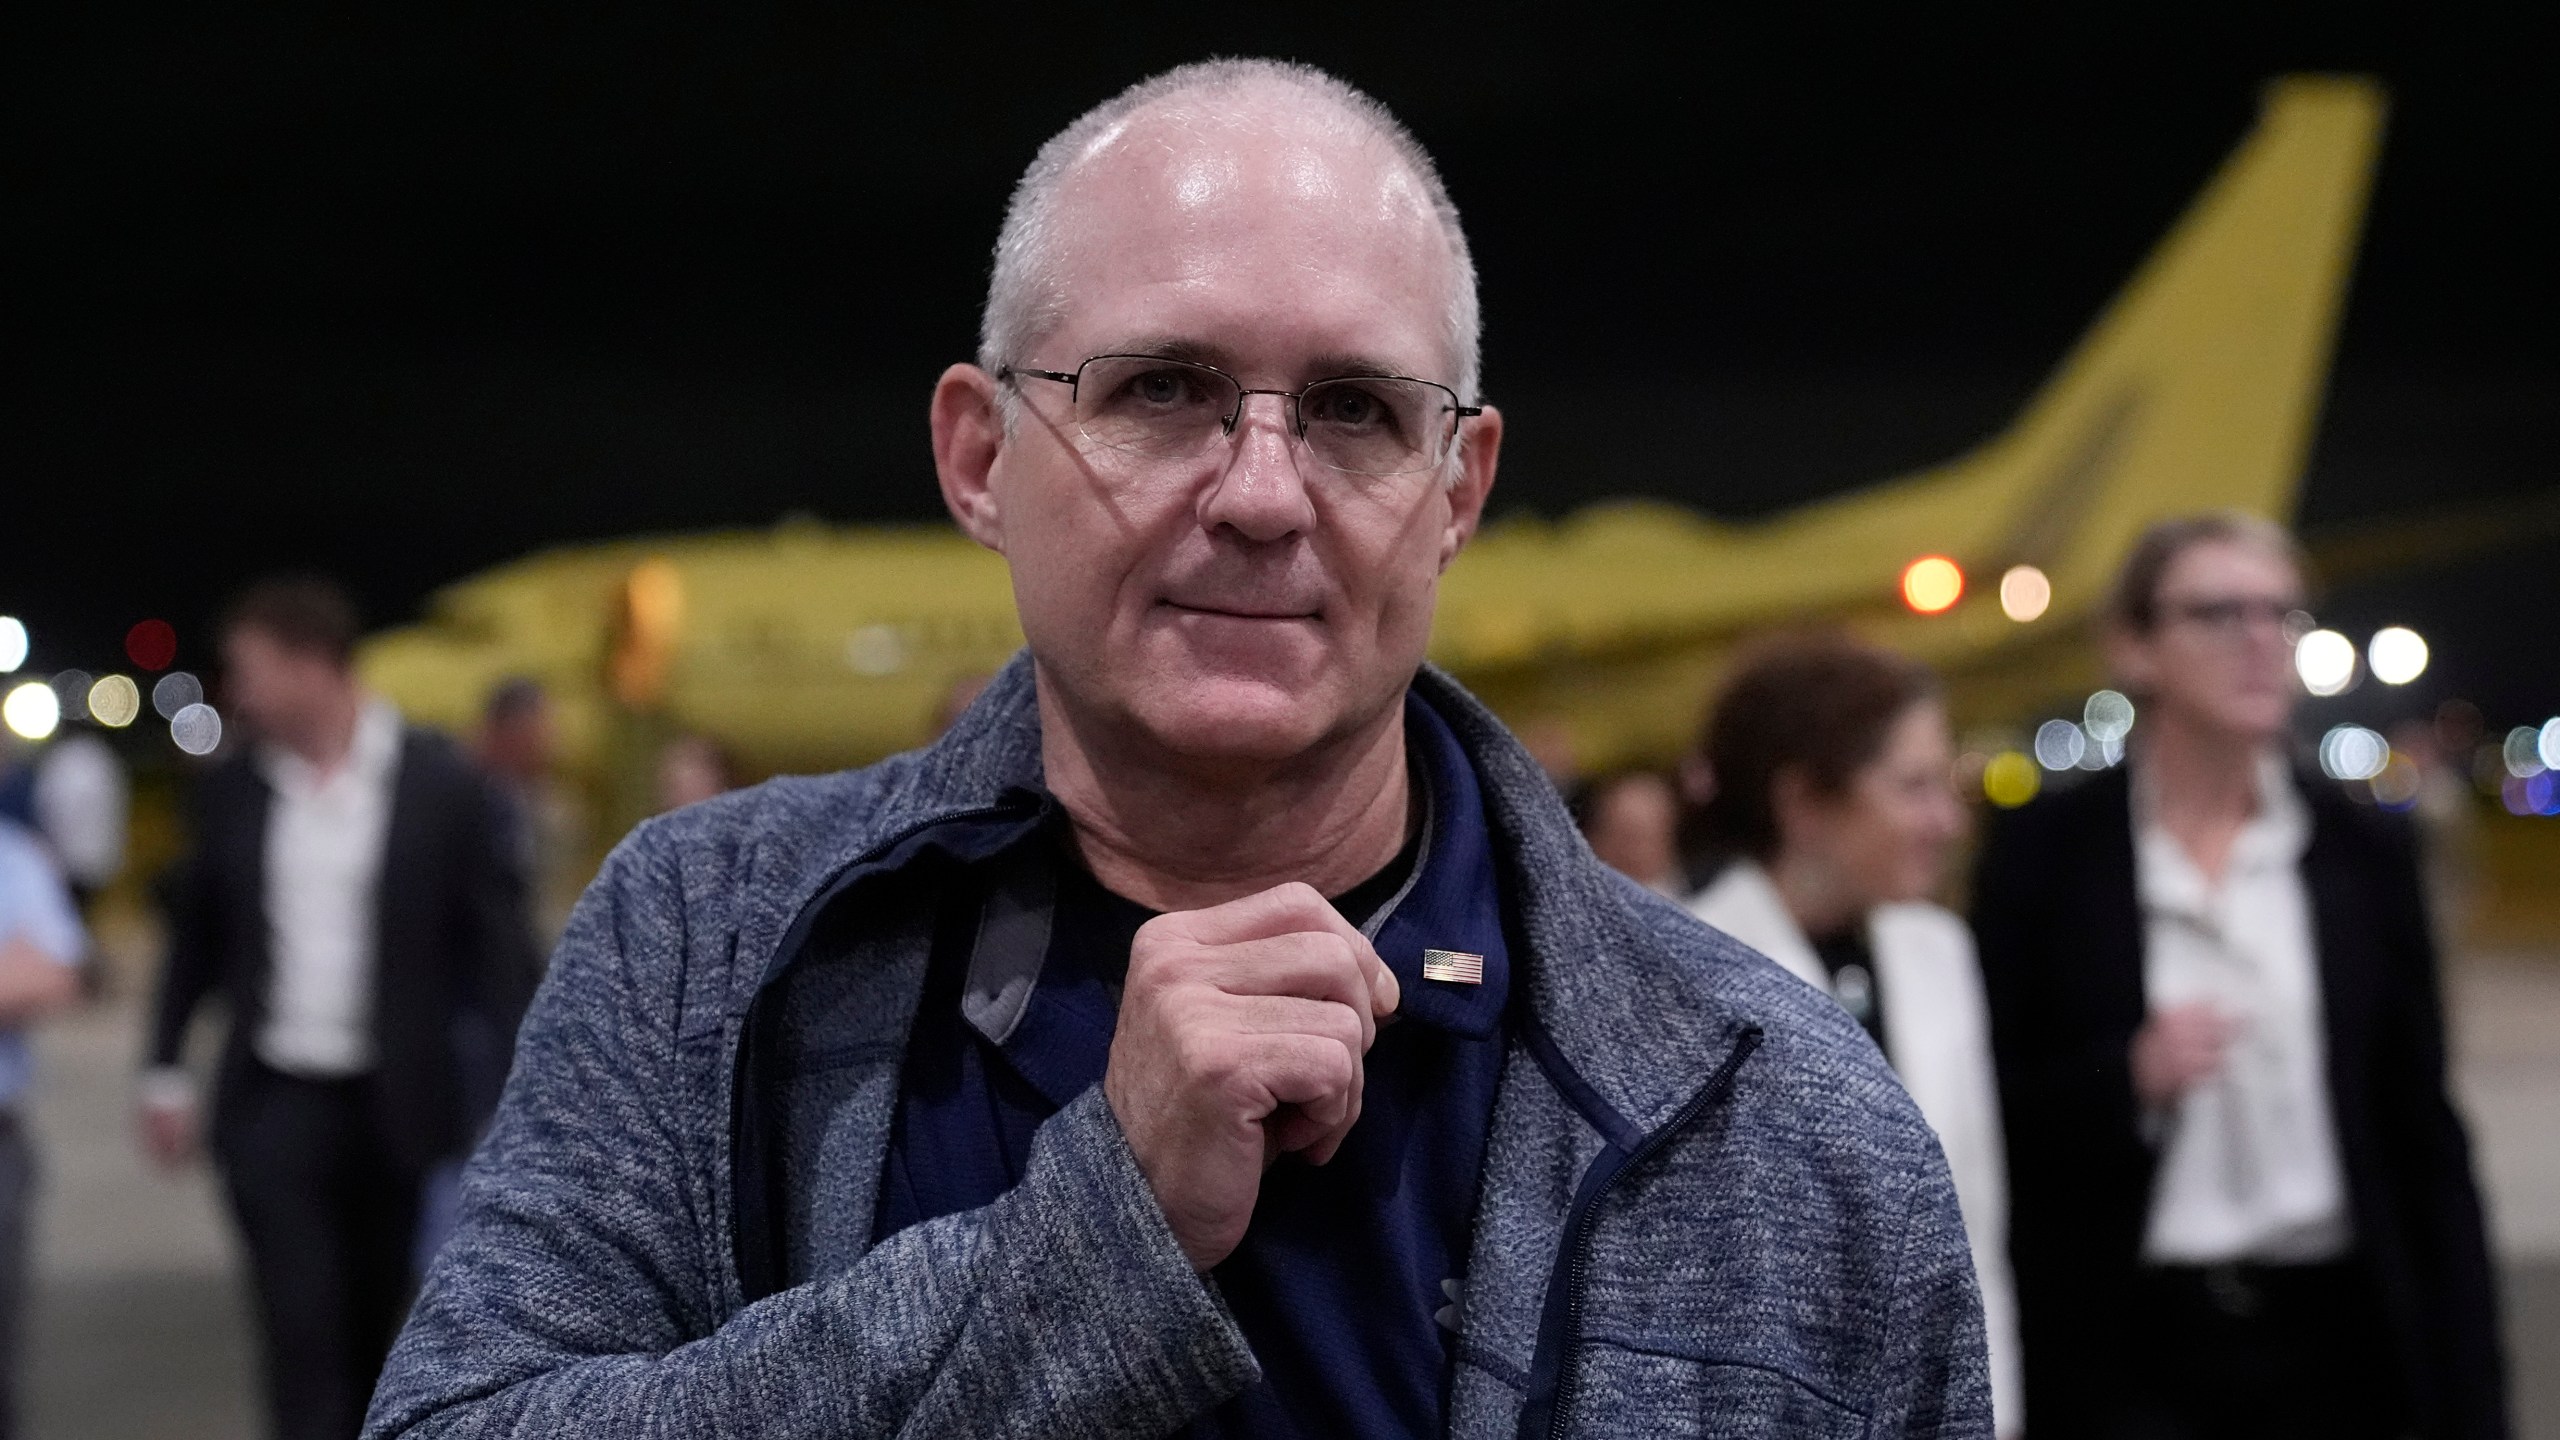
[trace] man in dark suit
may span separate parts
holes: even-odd
[[[229,708],[248,734],[202,778],[195,801],[194,848],[167,890],[170,948],[152,1027],[142,1115],[146,1143],[165,1164],[182,1162],[195,1146],[195,1103],[180,1054],[191,1017],[208,995],[222,994],[231,1019],[210,1136],[255,1275],[274,1432],[285,1440],[344,1440],[357,1434],[376,1373],[405,1311],[421,1178],[468,1147],[488,1115],[536,969],[524,921],[523,878],[506,854],[496,793],[456,747],[361,690],[351,666],[357,623],[343,594],[323,581],[286,579],[258,583],[237,600],[221,630]]]
[[[2129,764],[2010,816],[1988,836],[1975,889],[1974,925],[1987,980],[2013,1179],[2012,1234],[2030,1413],[2041,1436],[2498,1437],[2507,1432],[2493,1286],[2466,1137],[2448,1098],[2435,958],[2408,827],[2285,761],[2294,690],[2287,617],[2301,605],[2300,572],[2282,531],[2235,515],[2166,522],[2136,546],[2114,604],[2109,658],[2141,704]]]

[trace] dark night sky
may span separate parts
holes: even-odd
[[[229,587],[274,565],[321,566],[353,581],[376,621],[404,620],[433,586],[541,545],[638,531],[765,523],[793,511],[846,521],[935,515],[922,406],[935,372],[970,351],[986,256],[1010,182],[1043,136],[1132,78],[1207,53],[1285,54],[1332,67],[1397,108],[1442,160],[1485,272],[1489,391],[1513,417],[1498,505],[1558,511],[1603,494],[1660,493],[1726,516],[1756,514],[1946,457],[2000,426],[2249,125],[2261,81],[2291,68],[2368,70],[2393,87],[2393,124],[2305,507],[2312,528],[2454,502],[2549,493],[2560,442],[2560,359],[2554,359],[2554,84],[2540,42],[2489,18],[2366,31],[2308,7],[2249,22],[2139,10],[1874,20],[1847,7],[1772,6],[1676,26],[1602,7],[1077,6],[755,22],[598,6],[582,17],[138,17],[16,35],[5,48],[9,405],[0,448],[0,605],[37,631],[35,667],[111,665],[123,626],[154,612],[178,621],[201,665],[201,623]],[[2339,618],[2448,631],[2441,681],[2513,708],[2560,703],[2552,566],[2523,547],[2332,597]]]

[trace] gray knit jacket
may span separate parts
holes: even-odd
[[[928,950],[933,903],[914,886],[846,887],[846,877],[943,826],[986,816],[1041,775],[1029,662],[1018,659],[938,745],[851,773],[774,782],[645,824],[619,847],[582,901],[525,1026],[501,1110],[467,1173],[460,1229],[438,1259],[375,1394],[365,1436],[818,1440],[818,1436],[1148,1436],[1171,1432],[1253,1381],[1257,1362],[1218,1294],[1184,1259],[1098,1088],[1043,1125],[1022,1183],[986,1208],[919,1224],[869,1247],[870,1216]],[[1936,1141],[1873,1047],[1837,1006],[1746,948],[1597,863],[1534,764],[1487,711],[1443,675],[1416,678],[1478,767],[1512,923],[1516,1017],[1481,1177],[1449,1410],[1453,1436],[1989,1436],[1991,1426],[1980,1311],[1955,1196]],[[739,1201],[740,1079],[778,1071],[809,1192]],[[741,1236],[761,1204],[860,1243],[757,1299],[742,1273]],[[741,1054],[767,980],[796,966],[810,975],[777,1039]]]

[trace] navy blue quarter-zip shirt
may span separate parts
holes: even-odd
[[[1266,1173],[1248,1233],[1213,1277],[1261,1365],[1265,1379],[1185,1431],[1203,1437],[1443,1434],[1455,1333],[1438,1318],[1462,1283],[1483,1155],[1503,1059],[1510,974],[1501,900],[1476,774],[1445,723],[1420,698],[1407,698],[1409,769],[1426,816],[1404,856],[1334,903],[1370,936],[1403,988],[1400,1009],[1366,1056],[1363,1113],[1335,1158],[1323,1168],[1286,1156]],[[949,907],[938,930],[882,1174],[875,1239],[922,1221],[987,1205],[1021,1179],[1038,1126],[1104,1076],[1131,939],[1154,912],[1103,889],[1053,834],[1024,843],[1045,847],[1047,934],[1025,997],[993,1016],[979,1001],[993,989],[972,966],[991,929],[983,896]],[[1482,956],[1480,985],[1425,978],[1425,949]]]

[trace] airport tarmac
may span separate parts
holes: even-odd
[[[136,1031],[131,1008],[104,1005],[54,1025],[39,1040],[41,1075],[31,1121],[45,1151],[46,1189],[42,1202],[26,1382],[26,1434],[33,1440],[251,1440],[256,1435],[255,1348],[236,1256],[213,1179],[201,1170],[175,1179],[152,1172],[132,1144],[127,1111]],[[2461,1099],[2473,1124],[2504,1272],[2520,1434],[2526,1440],[2560,1440],[2560,954],[2473,957],[2449,975]]]

